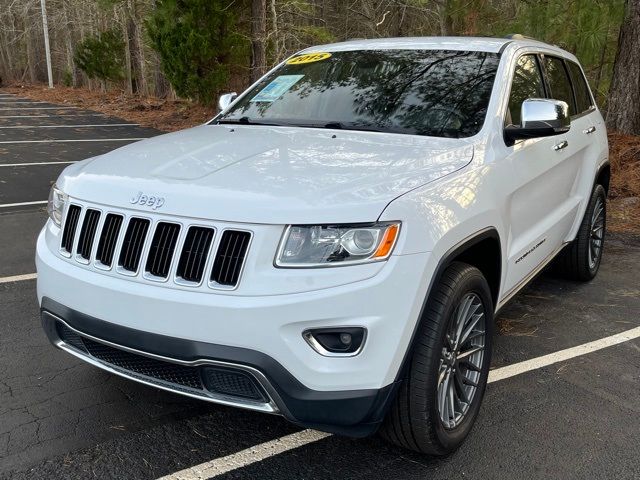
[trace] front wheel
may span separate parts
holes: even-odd
[[[469,433],[478,414],[486,386],[490,364],[493,328],[493,306],[489,287],[482,273],[475,267],[455,261],[445,271],[429,298],[416,336],[409,368],[392,407],[386,418],[381,431],[382,436],[399,446],[423,453],[434,455],[445,455],[457,449]]]

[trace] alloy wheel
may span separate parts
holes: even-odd
[[[605,213],[603,201],[601,197],[597,197],[591,217],[588,255],[589,267],[591,269],[595,268],[600,259],[604,238]]]
[[[441,421],[446,429],[452,429],[458,426],[464,419],[471,405],[478,388],[484,357],[486,334],[486,322],[484,306],[479,296],[473,292],[465,295],[456,309],[445,338],[445,344],[442,349],[439,369],[437,389],[437,405]]]

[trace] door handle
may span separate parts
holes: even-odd
[[[563,140],[563,141],[555,145],[554,146],[553,148],[556,152],[565,148],[569,145],[567,140]]]
[[[588,135],[589,134],[594,133],[596,131],[596,127],[594,126],[590,126],[590,127],[584,130],[583,129],[583,133]]]

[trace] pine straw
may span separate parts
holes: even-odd
[[[633,136],[616,133],[609,133],[609,139],[610,159],[612,172],[608,221],[608,230],[612,231],[640,233],[640,136]]]
[[[128,95],[121,91],[97,92],[82,88],[74,88],[58,86],[51,90],[41,85],[20,85],[3,88],[3,91],[13,93],[36,100],[42,100],[63,105],[71,105],[101,112],[164,131],[175,131],[203,123],[215,115],[215,109],[186,100],[165,100]],[[640,136],[631,136],[612,132],[609,136],[610,156],[612,172],[608,221],[608,231],[640,233]]]
[[[611,194],[615,197],[640,197],[640,136],[635,136],[625,135],[618,133],[609,133],[610,153],[610,157],[612,169],[612,175]]]

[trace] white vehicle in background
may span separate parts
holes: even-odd
[[[208,124],[142,141],[68,167],[51,190],[50,217],[37,244],[38,290],[44,328],[54,345],[100,368],[143,383],[208,401],[282,415],[300,425],[356,437],[380,431],[387,439],[406,448],[441,456],[459,447],[477,417],[489,373],[495,313],[556,256],[559,269],[572,279],[589,280],[596,276],[603,252],[606,196],[610,174],[605,126],[576,58],[560,48],[529,39],[443,38],[407,38],[353,41],[310,48],[283,62],[240,96],[222,96],[222,112]]]

